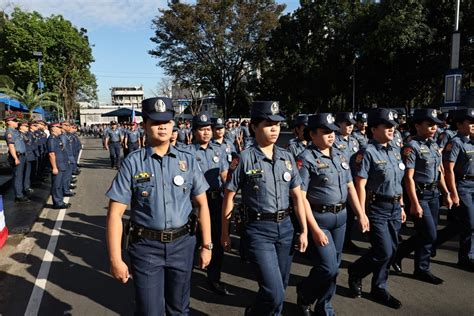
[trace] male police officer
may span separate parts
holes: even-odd
[[[235,145],[232,143],[228,142],[224,136],[225,132],[225,127],[223,122],[224,122],[222,118],[215,118],[210,120],[213,122],[212,131],[213,129],[213,138],[211,142],[215,145],[217,145],[221,147],[224,156],[228,163],[231,163],[233,158],[237,155],[237,151]]]
[[[15,116],[10,116],[5,119],[7,127],[5,134],[5,138],[8,146],[8,159],[13,169],[13,186],[15,197],[15,202],[25,202],[30,200],[23,194],[24,189],[23,180],[24,171],[26,164],[26,146],[24,141],[20,133],[17,129],[18,125],[18,122]]]
[[[297,137],[292,140],[288,145],[288,149],[292,154],[295,159],[299,154],[303,152],[308,144],[309,143],[305,140],[304,133],[306,126],[307,128],[308,122],[308,115],[304,114],[301,114],[296,117],[294,131]]]
[[[201,248],[201,268],[206,267],[210,260],[213,246],[211,239],[209,211],[205,192],[208,186],[195,158],[189,153],[170,145],[174,114],[172,102],[169,98],[151,98],[142,101],[142,110],[147,138],[147,145],[143,148],[130,153],[123,163],[107,194],[110,199],[107,224],[107,241],[112,275],[118,280],[126,284],[129,277],[128,266],[123,262],[121,251],[122,217],[129,203],[131,204],[131,227],[127,234],[130,238],[130,245],[128,249],[131,261],[131,269],[135,285],[136,315],[189,315],[190,282],[196,238],[193,233],[195,218],[192,213],[191,196],[199,211],[199,222],[201,226],[203,244]]]
[[[129,153],[135,150],[136,150],[142,146],[140,137],[140,133],[137,129],[137,124],[133,122],[131,130],[128,130],[125,135],[124,145],[125,149],[127,149]]]
[[[352,135],[356,138],[359,143],[360,147],[364,146],[368,143],[368,139],[366,131],[367,125],[367,114],[365,113],[358,113],[356,117],[356,128],[353,132]]]
[[[123,136],[121,132],[117,128],[117,122],[111,120],[111,128],[106,131],[104,135],[105,139],[105,150],[109,150],[111,162],[111,167],[117,169],[120,167],[121,151],[121,144],[123,141]]]
[[[339,130],[336,133],[336,137],[334,142],[334,146],[340,150],[345,154],[347,159],[348,159],[359,150],[359,144],[356,138],[351,135],[353,130],[354,125],[356,122],[354,119],[353,113],[349,112],[340,112],[336,114],[335,122],[339,126]]]

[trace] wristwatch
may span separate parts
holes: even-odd
[[[202,245],[201,248],[204,248],[211,251],[212,250],[214,246],[212,242],[210,242],[206,245]]]

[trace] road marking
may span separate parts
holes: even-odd
[[[81,149],[78,156],[77,160],[77,164],[79,164],[79,160],[80,161],[83,150]]]
[[[35,282],[34,287],[27,306],[25,313],[26,316],[34,315],[38,315],[39,310],[41,303],[43,295],[45,289],[47,284],[47,280],[51,266],[54,256],[55,250],[57,245],[62,224],[66,213],[66,209],[60,209],[46,250],[44,255],[38,275]],[[63,202],[68,203],[70,197],[65,197]]]

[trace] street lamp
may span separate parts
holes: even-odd
[[[356,64],[357,60],[360,56],[358,52],[356,51],[354,55],[354,57],[352,65],[352,113],[355,113],[356,95]]]
[[[455,18],[454,31],[452,35],[451,56],[450,69],[445,76],[445,83],[444,104],[451,106],[456,106],[460,105],[461,101],[461,91],[462,75],[462,71],[459,67],[460,45],[459,19],[460,13],[460,0],[456,0]]]
[[[38,74],[39,80],[37,86],[38,84],[38,89],[39,89],[41,94],[42,94],[42,90],[44,86],[42,80],[41,75],[42,57],[43,56],[42,52],[38,51],[34,51],[33,54],[36,57],[38,57]]]

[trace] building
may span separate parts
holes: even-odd
[[[111,87],[111,106],[123,107],[121,106],[130,107],[134,106],[137,107],[141,107],[141,103],[144,98],[144,93],[143,86],[137,86],[133,87]]]

